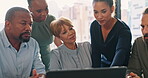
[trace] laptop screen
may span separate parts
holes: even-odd
[[[47,78],[125,78],[126,70],[128,68],[124,67],[107,67],[103,68],[98,68],[84,69],[70,70],[65,70],[55,71],[51,71],[47,72],[46,77]]]

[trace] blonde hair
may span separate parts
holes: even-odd
[[[60,18],[51,22],[50,27],[51,32],[54,36],[59,37],[60,31],[61,33],[62,26],[67,25],[68,26],[72,26],[73,28],[72,22],[68,19],[64,17],[60,17]]]

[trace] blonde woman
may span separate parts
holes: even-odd
[[[50,65],[49,70],[70,70],[79,68],[80,69],[87,68],[91,68],[92,64],[91,57],[91,46],[89,42],[77,43],[76,42],[76,33],[74,29],[73,28],[72,22],[69,19],[62,17],[52,22],[50,25],[51,32],[52,32],[54,36],[59,38],[64,43],[57,48],[51,51],[50,58]]]

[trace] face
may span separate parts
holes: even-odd
[[[8,31],[9,33],[9,39],[11,39],[22,42],[28,42],[30,38],[31,34],[32,27],[31,29],[32,21],[32,19],[30,14],[26,12],[21,11],[17,11],[17,13],[16,11],[13,19],[12,17],[12,21],[6,21],[5,25],[6,24],[7,33]]]
[[[61,33],[60,31],[59,38],[65,43],[63,44],[68,44],[75,43],[76,39],[76,34],[74,29],[73,28],[73,27],[65,25],[63,27],[62,25]]]
[[[148,44],[148,14],[144,14],[142,17],[141,24],[142,30],[141,28],[142,33],[144,36],[144,38]]]
[[[32,3],[32,4],[29,8],[30,12],[32,12],[33,20],[37,22],[40,22],[45,20],[47,16],[48,12],[48,6],[45,0],[33,0]]]
[[[100,25],[103,26],[107,24],[111,18],[111,15],[114,9],[113,5],[111,8],[106,2],[96,2],[94,3],[93,4],[94,16]]]

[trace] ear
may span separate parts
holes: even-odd
[[[113,13],[115,7],[113,5],[111,8],[111,13]]]
[[[5,22],[5,27],[7,30],[11,30],[10,29],[11,22],[7,20]]]

